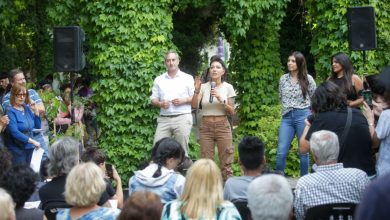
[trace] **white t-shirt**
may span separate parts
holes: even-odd
[[[217,116],[226,115],[225,107],[223,102],[218,101],[218,99],[214,97],[212,103],[209,102],[210,97],[210,93],[211,87],[210,82],[208,82],[201,85],[202,103],[202,112],[203,116]],[[232,98],[236,96],[236,94],[234,90],[232,85],[226,82],[223,82],[220,86],[215,88],[217,93],[221,96],[221,99],[227,103],[228,99],[228,98]]]

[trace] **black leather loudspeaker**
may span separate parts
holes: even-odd
[[[55,27],[53,35],[54,35],[54,66],[56,71],[63,72],[77,72],[82,70],[85,66],[85,57],[83,53],[83,44],[85,37],[83,29],[77,26],[68,26],[64,27]]]
[[[375,17],[374,7],[350,7],[347,12],[348,24],[348,32],[349,48],[352,50],[371,50],[376,48],[377,44],[376,38]]]

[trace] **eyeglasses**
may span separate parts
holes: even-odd
[[[19,93],[21,94],[17,94],[15,95],[19,98],[28,96],[27,95],[26,93]]]

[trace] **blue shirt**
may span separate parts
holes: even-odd
[[[376,168],[377,170],[377,175],[380,176],[390,172],[390,110],[386,110],[381,113],[376,128],[376,133],[381,142],[380,141],[379,155]]]
[[[236,208],[232,203],[228,201],[225,201],[219,205],[216,211],[216,215],[211,219],[213,220],[241,220],[241,216]],[[182,206],[183,202],[179,200],[174,200],[164,205],[164,206],[161,219],[164,220],[184,220],[189,219],[189,218],[180,212],[180,207]],[[205,220],[205,218],[201,217],[200,220]]]
[[[103,220],[116,220],[120,212],[118,209],[102,207],[100,207],[87,213],[77,218],[79,220],[98,220],[96,219]],[[71,216],[70,215],[70,209],[64,209],[62,210],[61,210],[57,213],[56,218],[58,220],[72,220]]]
[[[32,139],[32,131],[34,128],[39,129],[41,128],[41,121],[39,116],[36,116],[26,104],[23,104],[24,110],[25,111],[21,111],[11,107],[9,109],[7,114],[9,118],[9,123],[7,127],[9,134],[12,138],[10,138],[8,145],[9,148],[21,148],[15,143],[15,139],[23,144],[25,149],[32,149],[35,147],[31,143],[27,143],[30,136]]]

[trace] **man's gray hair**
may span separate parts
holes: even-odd
[[[164,58],[165,61],[168,55],[169,54],[174,53],[172,54],[176,54],[178,60],[180,60],[180,55],[178,54],[179,53],[174,50],[169,50],[165,53]]]
[[[291,187],[286,178],[280,175],[272,174],[265,174],[253,180],[248,187],[248,206],[251,211],[252,218],[255,220],[271,219],[274,220],[284,220],[289,219],[290,214],[292,213],[293,201],[293,196],[292,192]]]
[[[333,162],[337,162],[339,154],[339,142],[338,137],[334,132],[325,130],[323,130],[312,133],[310,140],[310,147],[313,153],[316,157],[317,159],[317,163],[321,164],[326,163]]]
[[[79,142],[74,139],[70,137],[63,137],[56,141],[52,144],[49,151],[50,159],[48,170],[49,175],[54,177],[57,176],[64,175],[68,174],[73,167],[78,164],[79,160]]]

